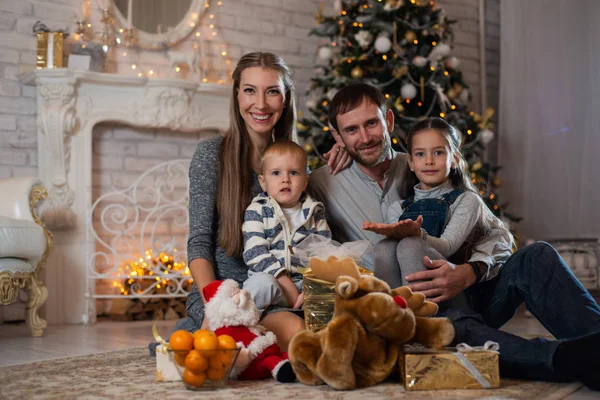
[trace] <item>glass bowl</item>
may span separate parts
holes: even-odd
[[[211,390],[227,386],[229,380],[229,376],[232,370],[240,350],[240,348],[234,349],[204,350],[179,351],[168,350],[169,358],[174,364],[181,378],[187,389],[192,390]]]

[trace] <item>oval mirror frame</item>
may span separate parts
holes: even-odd
[[[202,17],[208,8],[206,4],[210,5],[210,0],[191,0],[190,7],[185,15],[175,28],[169,32],[163,33],[151,33],[139,30],[133,27],[137,41],[137,45],[146,49],[163,49],[164,42],[171,46],[176,44],[188,36],[197,28]],[[122,28],[128,28],[127,18],[123,15],[114,2],[111,0],[111,6],[113,10],[113,15]]]

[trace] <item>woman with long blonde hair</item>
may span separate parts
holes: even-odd
[[[242,233],[244,211],[251,201],[261,190],[258,180],[262,153],[271,142],[282,139],[297,141],[295,127],[296,121],[295,91],[290,71],[281,58],[274,54],[265,52],[254,52],[245,55],[240,59],[233,73],[233,90],[230,106],[230,127],[224,135],[200,142],[191,161],[190,170],[188,264],[195,283],[187,301],[187,317],[177,322],[176,329],[185,329],[192,332],[207,326],[204,316],[204,300],[201,294],[204,286],[217,279],[234,279],[241,285],[247,278],[248,269],[241,257],[244,243]],[[292,336],[304,327],[303,319],[289,309],[272,307],[264,312],[261,324],[276,334],[280,346],[285,352]],[[346,153],[335,148],[328,164],[342,167],[350,161]]]

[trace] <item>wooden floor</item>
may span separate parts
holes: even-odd
[[[43,337],[35,338],[29,336],[28,330],[24,323],[6,323],[0,326],[0,367],[58,358],[91,354],[134,347],[145,346],[153,340],[151,330],[153,321],[126,322],[101,321],[92,326],[88,327],[81,325],[51,325],[47,328]],[[521,310],[503,329],[509,332],[521,334],[545,334],[548,332],[533,318],[527,318]],[[599,393],[583,388],[567,398],[570,400],[577,400],[600,399]],[[163,337],[167,337],[172,332],[175,321],[159,321],[157,325],[159,332]]]

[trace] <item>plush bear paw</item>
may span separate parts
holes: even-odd
[[[402,286],[391,291],[392,296],[400,296],[404,298],[407,302],[409,308],[414,312],[415,316],[426,317],[431,316],[436,314],[438,310],[438,305],[432,302],[426,301],[425,294],[418,292],[413,292],[410,288],[406,286]]]

